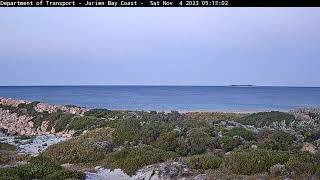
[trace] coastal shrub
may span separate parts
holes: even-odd
[[[9,162],[10,158],[8,154],[6,153],[0,152],[0,164],[4,164]]]
[[[1,176],[0,174],[0,180],[20,180],[21,178],[15,175],[9,176]]]
[[[4,143],[0,142],[0,164],[4,164],[9,162],[12,156],[14,156],[16,148],[15,146],[7,143]]]
[[[30,111],[34,111],[34,107],[38,106],[36,105],[40,103],[39,101],[35,101],[33,102],[26,104],[28,103],[20,103],[18,106],[18,108],[23,108],[30,112]]]
[[[217,137],[221,131],[220,127],[221,128],[222,127],[217,126],[213,126],[211,125],[206,127],[206,131],[209,135],[213,137]]]
[[[141,137],[141,128],[140,121],[136,120],[132,120],[128,119],[129,120],[117,120],[109,121],[107,124],[107,126],[113,128],[114,130],[112,134],[112,138],[113,142],[117,144],[122,145],[129,143],[138,144]]]
[[[218,140],[218,144],[227,152],[231,151],[236,148],[243,143],[242,142],[242,141],[240,137],[238,136],[230,137],[232,136],[226,136],[222,137],[222,138]]]
[[[160,135],[153,144],[156,147],[163,150],[168,151],[177,151],[177,150],[179,147],[178,140],[178,136],[173,132],[163,132],[165,133],[161,133]]]
[[[186,130],[183,132],[185,132],[190,129],[195,128],[201,128],[205,127],[209,125],[208,123],[204,121],[192,120],[185,120],[183,121],[178,123],[178,126],[181,127],[182,130]]]
[[[246,175],[250,175],[265,172],[267,172],[270,167],[276,164],[283,164],[288,161],[289,157],[289,154],[285,152],[278,151],[262,150],[243,150],[239,151],[234,151],[230,153],[231,154],[225,156],[225,160],[226,166],[232,173],[237,174]]]
[[[16,167],[4,168],[0,168],[0,177],[17,177],[17,179],[40,179],[44,177],[49,174],[50,174],[56,171],[62,170],[63,168],[58,164],[49,159],[42,156],[37,156],[39,157],[33,157],[30,162],[29,164],[17,166]]]
[[[41,156],[34,157],[31,159],[30,164],[24,166],[24,168],[28,171],[29,175],[33,178],[41,178],[56,171],[64,169],[56,162],[46,157],[39,155]]]
[[[271,132],[263,138],[258,143],[259,148],[264,149],[274,150],[289,151],[293,150],[298,147],[295,147],[296,143],[294,143],[295,139],[295,137],[289,133],[282,131],[274,131],[276,132]]]
[[[237,120],[244,116],[243,114],[233,113],[215,112],[190,112],[186,113],[186,119],[191,120],[202,121],[211,123],[210,122],[220,121],[222,120],[233,121]]]
[[[69,122],[75,115],[59,111],[57,112],[50,113],[46,112],[37,113],[37,114],[33,116],[32,122],[34,123],[34,126],[35,128],[40,127],[43,121],[48,121],[48,126],[47,130],[51,130],[52,127],[54,127],[56,132],[58,132],[62,131],[66,129],[69,123]]]
[[[12,168],[14,167],[6,168],[0,168],[0,179],[7,180],[7,178],[9,179],[13,179],[18,180],[23,179],[18,175],[22,175],[27,172],[21,172],[19,165],[18,167]]]
[[[109,152],[113,151],[114,145],[111,140],[111,136],[112,130],[111,128],[99,128],[94,130],[93,130],[72,139],[49,146],[47,150],[42,153],[45,156],[49,157],[54,160],[62,164],[65,163],[84,163],[96,161],[100,160]]]
[[[29,111],[25,108],[20,108],[16,106],[6,105],[0,104],[0,108],[2,109],[9,110],[10,113],[15,113],[19,116],[25,115],[26,116],[33,116],[37,114],[38,112],[33,109],[30,109]]]
[[[148,144],[156,140],[160,135],[162,133],[170,131],[174,128],[172,124],[167,122],[161,121],[150,121],[148,122],[143,122],[141,128],[141,134],[140,139],[144,144]]]
[[[125,172],[130,175],[134,175],[135,171],[142,167],[147,165],[165,161],[165,160],[176,157],[176,155],[174,152],[170,152],[155,148],[149,145],[148,145],[141,147],[129,148],[123,149],[123,150],[111,153],[108,154],[105,159],[109,167],[110,165],[114,168],[119,168],[123,170]]]
[[[320,165],[318,161],[313,157],[309,154],[305,153],[298,153],[290,156],[290,158],[285,164],[290,170],[295,172],[298,174],[312,175],[315,174],[316,171],[319,170]]]
[[[74,115],[66,113],[60,112],[53,112],[55,113],[47,114],[47,118],[46,118],[49,122],[49,130],[52,127],[54,127],[57,133],[58,132],[62,131],[66,129],[67,129],[68,125],[70,121],[74,116]]]
[[[4,143],[0,142],[0,151],[15,151],[16,149],[17,148],[13,145],[6,143]]]
[[[318,130],[309,131],[311,130],[304,130],[300,132],[305,138],[305,142],[313,143],[315,141],[319,139],[320,139],[320,130],[316,129]]]
[[[113,131],[115,130],[109,127],[104,127],[102,128],[98,128],[94,129],[82,134],[82,135],[76,138],[77,139],[80,141],[95,142],[107,141],[111,141]]]
[[[60,180],[71,179],[84,180],[85,178],[85,173],[77,171],[71,171],[63,170],[59,170],[61,171],[57,171],[46,176],[44,179],[49,180]]]
[[[212,143],[212,137],[202,129],[200,128],[193,128],[187,131],[185,136],[180,137],[179,142],[178,140],[179,146],[179,151],[180,151],[182,155],[192,155],[204,153],[206,152],[207,148],[209,148]]]
[[[292,145],[294,142],[294,136],[293,136],[290,134],[283,131],[277,131],[272,134],[270,142],[268,142],[269,146],[271,146],[271,149],[275,150],[279,150],[286,151],[291,150],[293,149]]]
[[[239,136],[248,141],[256,140],[255,139],[254,134],[250,131],[244,128],[240,127],[237,127],[233,128],[226,133],[225,132],[225,136],[229,136],[231,137],[235,136]]]
[[[68,129],[79,130],[83,130],[87,129],[92,126],[94,125],[97,120],[98,119],[92,116],[83,116],[81,117],[75,117],[70,120],[69,124]]]
[[[110,115],[111,111],[107,109],[91,109],[83,114],[86,116],[93,116],[99,118],[107,117],[109,113]]]
[[[257,127],[261,127],[270,126],[272,123],[277,122],[283,122],[283,121],[287,124],[288,124],[294,121],[294,116],[284,112],[272,111],[270,112],[264,112],[254,113],[244,117],[240,118],[239,122],[242,124],[247,125],[251,125]]]
[[[210,169],[215,169],[219,168],[223,161],[224,160],[220,157],[216,155],[204,154],[200,154],[202,155],[194,155],[186,158],[185,162],[190,168],[197,169],[207,170]]]
[[[51,146],[42,154],[56,160],[60,163],[82,163],[96,161],[103,158],[104,152],[102,151],[95,150],[95,149],[84,142],[80,142],[76,140],[71,140],[63,142]]]
[[[35,114],[32,119],[31,122],[32,120],[34,128],[36,128],[40,126],[41,126],[42,122],[46,120],[49,120],[48,116],[51,115],[47,112],[42,112]],[[50,122],[49,124],[51,128],[53,125],[53,123],[50,123],[53,121],[48,121]]]
[[[50,159],[40,155],[41,156],[33,157],[29,163],[29,164],[6,168],[0,168],[0,179],[49,179],[46,177],[56,177],[52,179],[62,179],[58,177],[62,177],[69,178],[80,179],[84,179],[84,174],[71,171],[63,170],[63,169],[59,164],[55,162]],[[58,172],[64,172],[59,174],[58,173]]]

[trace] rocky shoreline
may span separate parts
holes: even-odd
[[[63,131],[57,132],[53,126],[50,130],[48,127],[50,122],[44,120],[39,127],[35,127],[32,119],[35,117],[23,115],[18,115],[17,113],[13,113],[8,110],[0,108],[0,130],[11,135],[23,135],[28,136],[41,135],[45,135],[52,134],[61,137],[71,138],[75,131]],[[78,116],[82,116],[88,109],[72,106],[74,107],[67,106],[53,105],[45,103],[37,102],[33,107],[35,111],[40,113],[42,112],[46,112],[50,114],[60,111],[64,113],[72,114]],[[16,100],[8,98],[0,98],[0,105],[8,106],[17,107],[22,104],[25,105],[29,105],[34,102],[22,100]]]

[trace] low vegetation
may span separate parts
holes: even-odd
[[[67,163],[85,163],[98,161],[103,159],[108,152],[112,152],[115,147],[111,140],[111,134],[113,130],[110,128],[99,128],[81,135],[68,141],[66,141],[50,146],[42,155],[62,164]]]
[[[151,111],[152,112],[138,111],[115,111],[104,109],[93,109],[85,112],[83,116],[78,116],[61,112],[50,113],[33,111],[36,103],[30,104],[22,104],[18,107],[14,107],[1,105],[0,108],[4,108],[21,115],[32,115],[35,126],[40,126],[44,120],[49,122],[49,128],[54,128],[58,131],[69,130],[75,130],[75,137],[68,140],[51,146],[38,157],[30,160],[28,164],[10,168],[0,168],[0,179],[84,179],[83,173],[76,171],[68,171],[59,165],[68,163],[93,167],[98,165],[102,165],[107,168],[119,168],[130,175],[135,174],[138,169],[163,162],[178,162],[190,169],[189,175],[191,171],[205,173],[211,170],[215,174],[230,175],[231,179],[254,177],[265,173],[267,177],[278,178],[288,178],[299,179],[298,175],[302,175],[306,179],[320,173],[320,135],[319,131],[320,121],[320,113],[314,109],[294,111],[289,113],[273,111],[248,114],[224,113],[181,113],[174,111],[168,113]],[[10,158],[10,154],[16,151],[14,146],[0,143],[0,163],[7,163]],[[21,137],[21,139],[28,139],[33,137]],[[181,168],[173,169],[181,172]]]
[[[204,154],[200,154],[202,155],[194,155],[186,158],[185,161],[188,166],[194,169],[203,169],[201,170],[215,169],[219,168],[223,161],[223,158],[220,157],[216,155]]]
[[[49,159],[42,156],[38,156],[31,159],[31,161],[27,164],[14,167],[6,168],[0,168],[0,179],[22,179],[20,180],[27,179],[64,179],[68,178],[72,179],[83,179],[85,178],[85,174],[81,172],[69,171],[65,170],[57,163]]]
[[[236,151],[231,153],[225,157],[225,159],[226,165],[231,172],[235,174],[250,175],[265,172],[267,172],[271,166],[278,164],[283,164],[288,161],[289,157],[289,154],[285,152],[276,151],[262,150],[251,150],[249,151]]]
[[[264,127],[272,125],[272,123],[279,123],[283,122],[286,124],[288,124],[294,121],[294,116],[287,113],[275,111],[270,111],[272,112],[264,112],[254,113],[244,117],[240,118],[239,122],[242,124],[247,125],[251,125],[257,127]]]
[[[106,156],[105,160],[107,164],[114,168],[119,168],[125,171],[127,174],[132,175],[134,174],[136,170],[144,166],[160,162],[164,162],[164,161],[172,158],[177,157],[176,153],[155,148],[151,146],[141,146],[143,147],[126,148],[120,151],[115,152],[111,153]]]

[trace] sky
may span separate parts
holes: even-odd
[[[315,8],[2,8],[0,12],[0,85],[4,86],[9,85],[219,85],[242,84],[285,86],[320,86],[320,8]]]

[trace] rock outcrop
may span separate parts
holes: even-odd
[[[30,101],[19,100],[15,100],[8,98],[1,98],[0,96],[0,104],[13,106],[17,107],[19,104],[23,103],[28,104],[32,102]]]
[[[49,122],[44,120],[39,127],[34,127],[34,122],[32,121],[34,117],[25,115],[19,115],[16,113],[11,112],[7,109],[0,108],[0,128],[8,134],[13,135],[27,135],[25,136],[42,135],[53,134],[62,137],[70,138],[75,133],[74,130],[65,130],[60,132],[56,132],[55,128],[49,128]],[[52,105],[44,103],[36,103],[33,108],[38,112],[45,112],[52,113],[60,111],[65,113],[74,114],[72,115],[82,116],[88,109],[72,106],[62,106]],[[29,101],[0,98],[0,104],[3,105],[18,107],[21,104],[28,104],[33,103]]]
[[[10,111],[9,110],[5,110],[0,108],[0,128],[4,129],[6,130],[8,134],[18,134],[22,135],[29,134],[31,135],[36,133],[32,133],[33,123],[34,122],[31,122],[32,117],[24,116],[19,116],[15,113],[10,113]]]
[[[43,121],[41,125],[38,127],[34,127],[34,123],[32,121],[33,117],[22,115],[24,116],[19,116],[15,113],[10,113],[10,111],[9,110],[5,110],[0,108],[0,129],[4,130],[7,134],[14,135],[27,135],[25,136],[42,135],[53,134],[62,137],[71,138],[74,133],[73,129],[69,131],[55,132],[54,128],[48,129],[49,125],[48,121]]]
[[[316,154],[317,152],[317,147],[310,143],[306,142],[302,144],[304,145],[303,146],[301,150],[301,151],[308,152],[312,154]]]
[[[51,113],[55,112],[60,111],[67,113],[78,115],[83,115],[89,109],[73,106],[54,105],[39,102],[39,103],[36,104],[34,108],[37,112],[46,112]],[[8,98],[1,98],[0,96],[0,104],[5,105],[13,106],[17,107],[20,104],[29,104],[33,102],[29,101],[19,100],[15,100]]]

